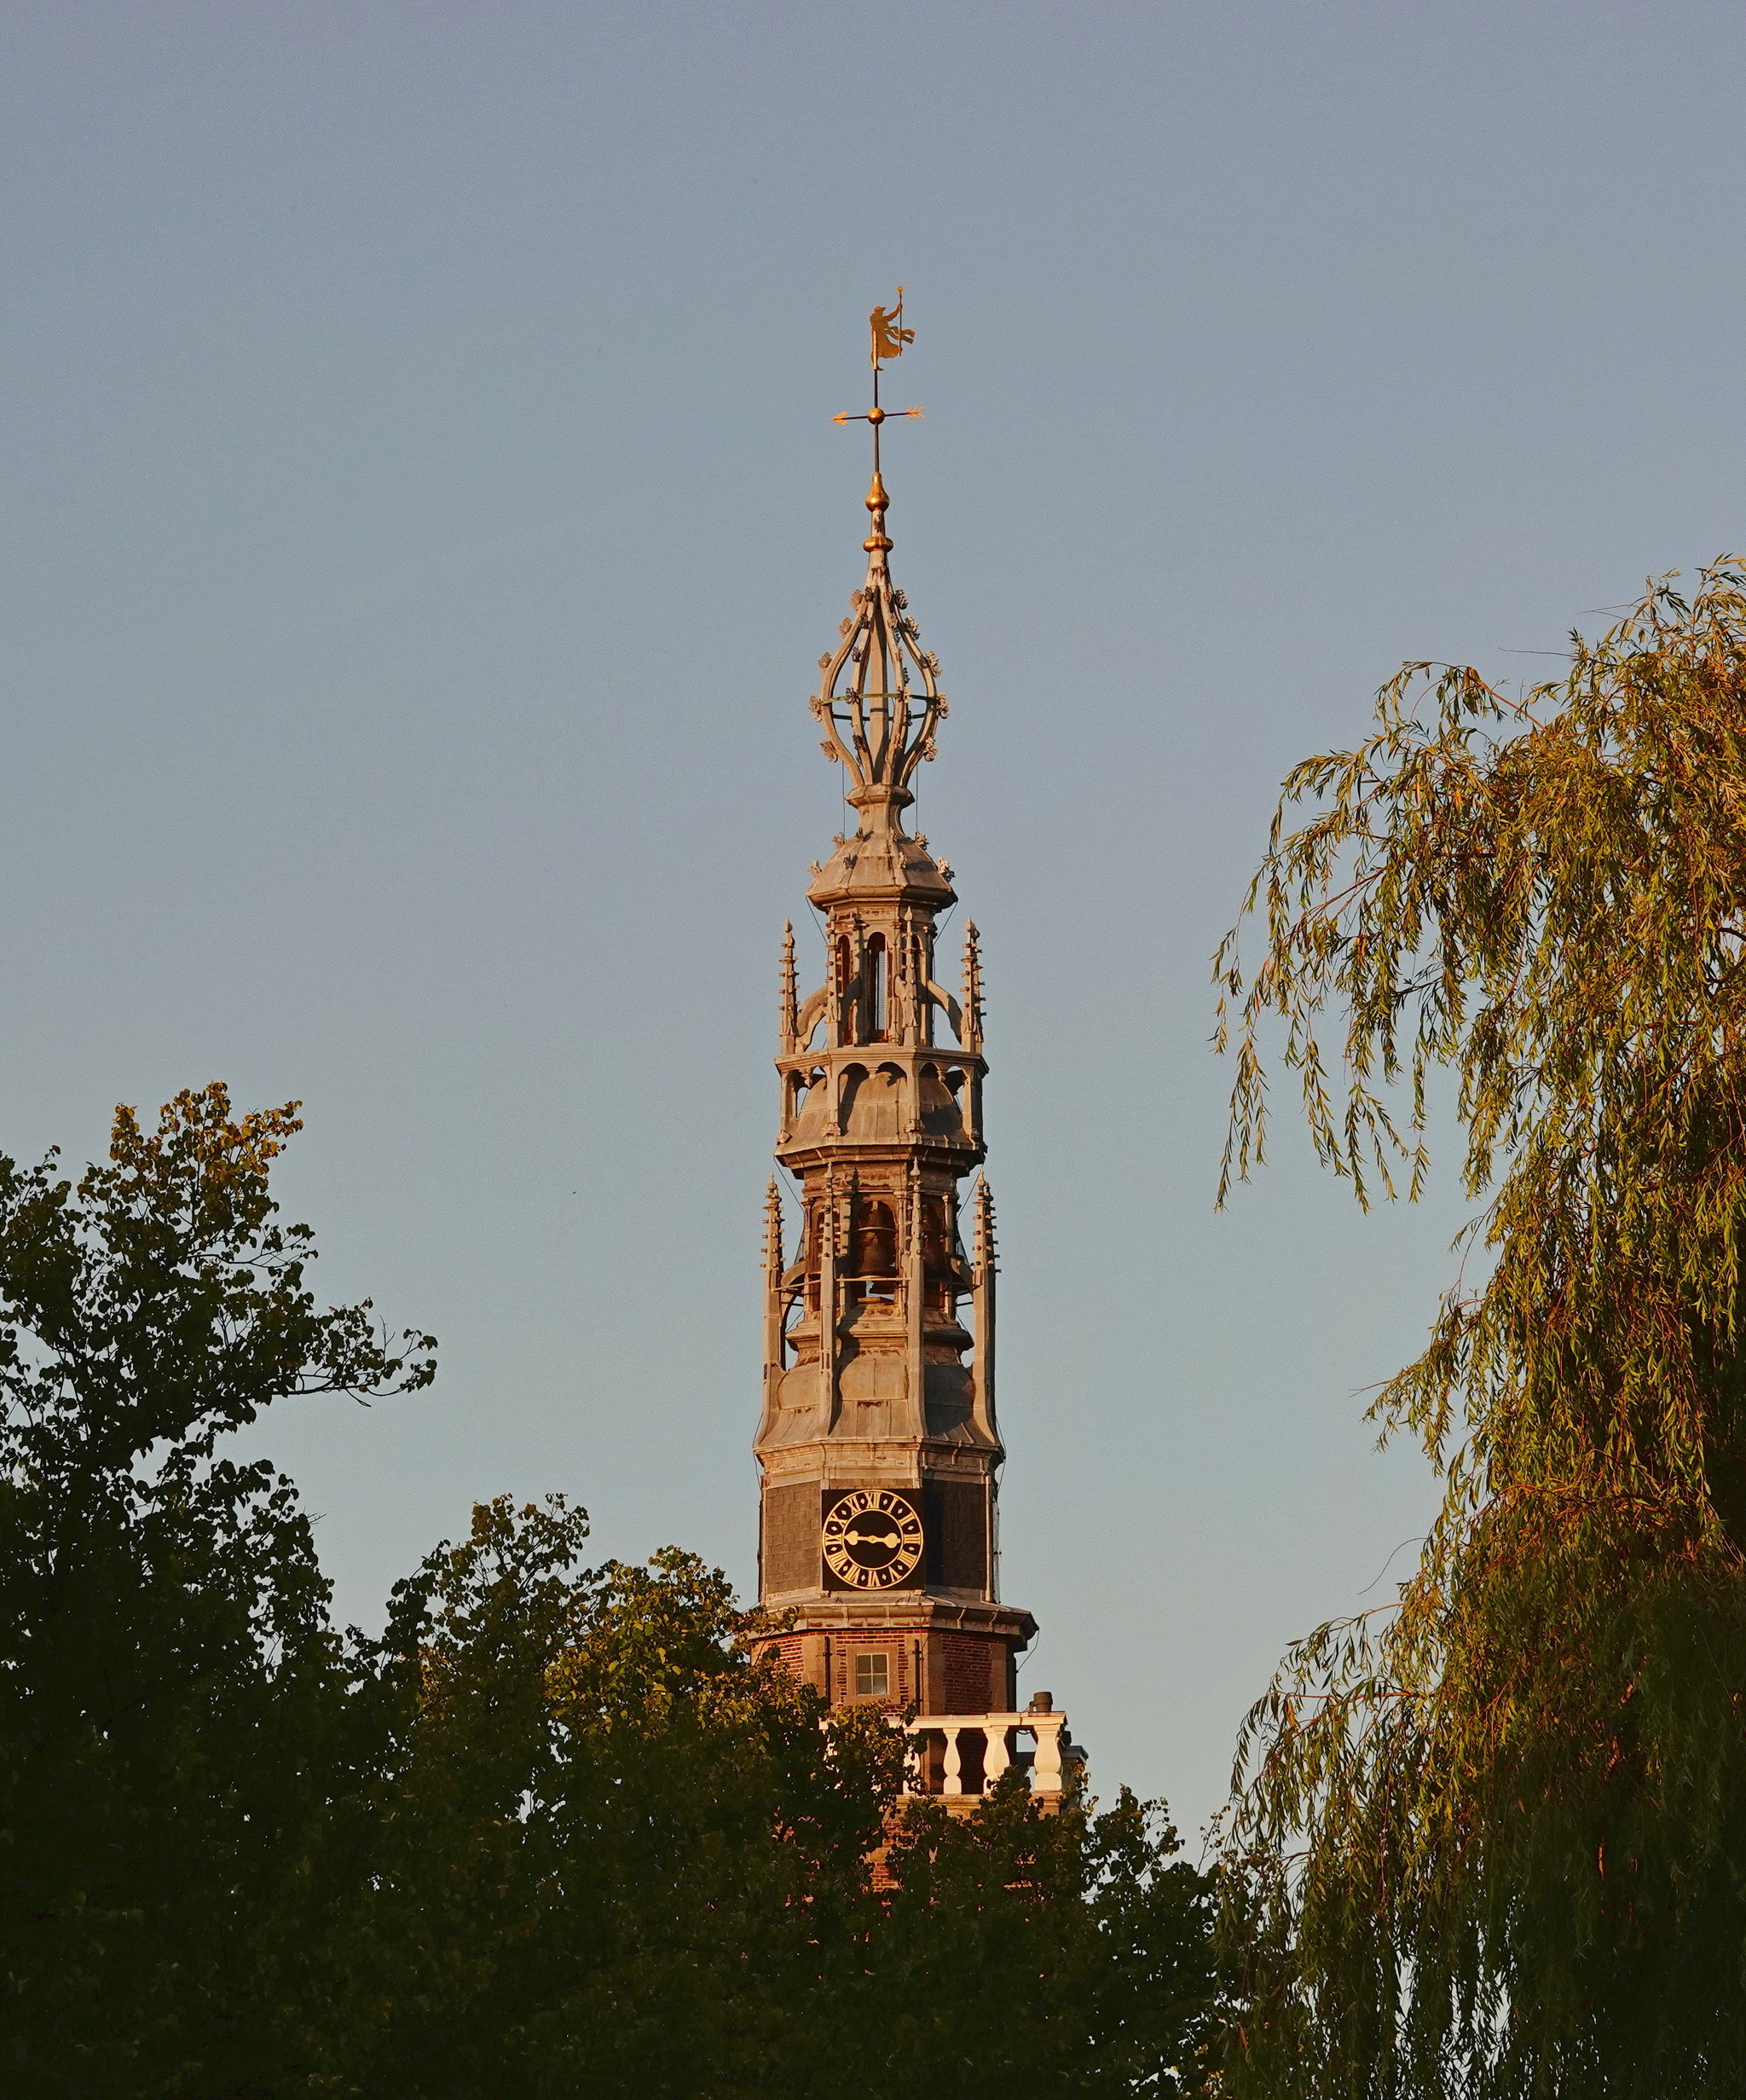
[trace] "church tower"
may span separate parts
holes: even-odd
[[[937,668],[891,576],[887,495],[880,467],[879,365],[907,342],[899,307],[874,312],[874,406],[867,416],[875,440],[865,570],[812,700],[827,757],[843,767],[856,825],[812,871],[807,896],[822,924],[824,982],[801,995],[792,927],[784,934],[780,1014],[780,1127],[775,1157],[795,1185],[790,1235],[778,1182],[771,1182],[766,1218],[765,1403],[754,1447],[761,1468],[760,1602],[792,1623],[780,1644],[791,1667],[838,1705],[867,1700],[917,1706],[920,1769],[929,1790],[970,1794],[1016,1756],[1020,1730],[1035,1738],[1033,1785],[1057,1777],[1065,1735],[1044,1695],[1026,1715],[1016,1713],[1015,1660],[1037,1631],[1031,1614],[1000,1600],[996,1482],[1004,1454],[997,1423],[994,1217],[984,1163],[982,969],[974,923],[965,924],[959,992],[944,989],[936,948],[940,916],[957,902],[951,872],[905,824],[916,767],[932,757],[945,707]]]

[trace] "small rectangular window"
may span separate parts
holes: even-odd
[[[889,1695],[889,1657],[883,1652],[858,1654],[855,1660],[857,1696],[886,1697]]]

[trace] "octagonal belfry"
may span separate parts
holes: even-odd
[[[944,989],[935,950],[939,915],[957,902],[951,873],[904,824],[912,778],[946,712],[937,668],[891,578],[876,366],[868,565],[812,700],[828,757],[844,767],[857,824],[812,871],[807,894],[823,925],[824,981],[801,995],[792,927],[785,932],[782,971],[778,1160],[795,1184],[788,1209],[772,1177],[766,1216],[765,1402],[754,1446],[762,1469],[760,1600],[792,1621],[778,1644],[789,1665],[836,1705],[873,1700],[918,1708],[922,1784],[968,1795],[1014,1759],[1058,1772],[1066,1732],[1043,1694],[1032,1713],[1016,1712],[1015,1661],[1037,1631],[1032,1616],[999,1599],[996,1476],[1004,1457],[995,1412],[994,1213],[986,1180],[964,1185],[984,1161],[981,965],[974,924],[966,925],[959,991]]]

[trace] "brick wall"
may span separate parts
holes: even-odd
[[[971,1714],[1004,1710],[1005,1703],[1005,1644],[972,1634],[942,1633],[934,1637],[941,1656],[945,1710],[951,1713]]]

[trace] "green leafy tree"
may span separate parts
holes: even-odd
[[[391,1351],[372,1325],[369,1306],[320,1309],[304,1280],[315,1252],[307,1227],[279,1225],[267,1188],[270,1164],[298,1126],[292,1107],[234,1119],[224,1089],[180,1094],[147,1135],[128,1108],[117,1111],[109,1161],[70,1183],[50,1160],[32,1169],[0,1159],[0,2059],[9,2092],[91,2095],[240,2091],[256,2072],[279,1998],[298,1989],[296,1920],[332,1860],[338,1796],[366,1787],[377,1762],[350,1665],[328,1622],[328,1592],[290,1484],[264,1462],[240,1464],[222,1454],[222,1440],[275,1401],[301,1392],[375,1394],[421,1386],[432,1373],[428,1337]]]
[[[1229,1835],[1227,1929],[1245,1966],[1232,2078],[1238,2092],[1369,2096],[1733,2096],[1746,2089],[1746,1373],[1742,1354],[1742,1249],[1746,1229],[1746,575],[1732,558],[1707,571],[1689,605],[1664,585],[1595,645],[1574,636],[1569,676],[1513,701],[1470,670],[1411,664],[1380,693],[1377,731],[1357,749],[1310,759],[1291,773],[1247,908],[1264,919],[1265,954],[1246,981],[1232,937],[1219,960],[1240,1030],[1229,1172],[1261,1157],[1266,1097],[1260,1031],[1280,1022],[1316,1148],[1361,1197],[1421,1187],[1438,1072],[1449,1073],[1475,1219],[1474,1279],[1450,1290],[1423,1353],[1378,1398],[1385,1432],[1416,1435],[1446,1478],[1442,1511],[1395,1606],[1310,1635],[1249,1720]],[[1321,1034],[1330,1012],[1339,1027],[1340,1078],[1331,1079]],[[1287,833],[1292,804],[1320,805]]]
[[[388,1836],[368,1885],[338,1921],[333,1946],[354,1987],[332,2061],[350,2090],[408,2095],[749,2096],[793,2091],[827,2051],[830,1995],[864,1915],[870,1853],[900,1778],[900,1743],[873,1716],[824,1730],[818,1696],[751,1652],[726,1580],[690,1555],[668,1549],[645,1567],[581,1565],[587,1518],[559,1500],[517,1511],[504,1499],[477,1508],[469,1539],[435,1552],[400,1597],[403,1628],[416,1640],[423,1693],[380,1818]]]
[[[1211,2007],[1209,1879],[1174,1858],[1176,1836],[1128,1796],[1107,1817],[1040,1814],[1017,1774],[968,1819],[912,1808],[884,1854],[889,1885],[875,1886],[870,1859],[884,1844],[903,1774],[903,1738],[882,1710],[826,1715],[821,1698],[754,1650],[765,1623],[740,1615],[722,1576],[670,1549],[644,1567],[583,1565],[587,1519],[559,1501],[517,1511],[505,1499],[477,1508],[468,1541],[436,1552],[401,1598],[420,1653],[422,1704],[380,1822],[391,1836],[361,1898],[334,1933],[354,1990],[332,2066],[348,2089],[427,2100],[531,2093],[592,2100],[869,2100],[916,2081],[971,2097],[1001,2092],[1163,2096],[1197,2090]]]
[[[78,1181],[0,1160],[0,2085],[25,2100],[268,2100],[393,2094],[396,2100],[850,2100],[917,2079],[957,2091],[1165,2096],[1195,2088],[1209,2010],[1205,1879],[1174,1858],[1175,1836],[1127,1796],[1109,1816],[1040,1815],[1017,1779],[962,1821],[921,1808],[891,1840],[905,1739],[883,1711],[836,1715],[759,1648],[767,1623],[740,1614],[725,1576],[674,1549],[640,1566],[586,1564],[587,1518],[564,1503],[481,1505],[465,1541],[438,1548],[394,1594],[380,1640],[336,1632],[308,1522],[284,1476],[227,1455],[224,1439],[297,1393],[406,1391],[432,1375],[429,1337],[388,1345],[364,1306],[321,1310],[307,1287],[309,1232],[277,1223],[269,1174],[297,1122],[292,1108],[238,1119],[217,1087],[176,1097],[150,1136],[120,1110],[109,1160]]]
[[[950,2090],[971,2100],[994,2100],[1014,2091],[1165,2099],[1204,2091],[1216,2006],[1211,1943],[1212,1880],[1178,1857],[1181,1843],[1159,1805],[1143,1804],[1124,1788],[1114,1808],[1097,1817],[1078,1797],[1046,1814],[1014,1770],[964,1818],[929,1800],[910,1808],[887,1862],[895,1883],[866,1965],[868,2057],[877,2068],[864,2091]]]

